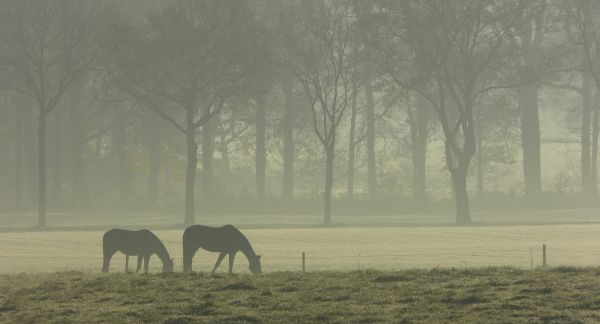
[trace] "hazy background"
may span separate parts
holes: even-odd
[[[593,1],[250,1],[2,1],[0,8],[0,226],[167,226],[192,223],[262,225],[433,223],[594,222],[599,220],[597,206],[598,125],[600,60],[598,42],[600,6]]]

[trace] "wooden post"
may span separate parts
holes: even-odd
[[[547,259],[546,257],[547,255],[546,246],[547,245],[543,244],[543,267],[546,267],[547,263]]]
[[[305,252],[302,252],[302,272],[305,273]]]

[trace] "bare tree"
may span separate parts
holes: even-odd
[[[283,148],[282,152],[283,164],[283,173],[282,194],[283,198],[289,200],[294,197],[294,124],[297,113],[295,112],[296,106],[294,100],[294,88],[295,82],[291,76],[286,75],[282,77],[281,87],[284,98],[284,114],[281,120],[281,128],[283,135]]]
[[[361,136],[357,136],[357,127],[358,105],[357,101],[358,87],[358,82],[353,81],[352,86],[352,92],[350,108],[350,119],[348,143],[348,168],[347,191],[347,196],[350,200],[354,199],[354,194],[356,166],[356,159],[357,147],[361,140]]]
[[[96,60],[101,43],[98,38],[102,33],[100,27],[103,3],[80,0],[55,0],[29,1],[7,0],[1,8],[0,19],[1,23],[0,30],[0,87],[22,93],[34,98],[38,112],[38,127],[37,131],[38,149],[38,226],[43,227],[47,224],[47,210],[46,141],[48,115],[56,109],[63,95],[77,77],[92,66]]]
[[[416,94],[415,107],[410,106],[406,107],[407,117],[410,128],[411,150],[411,159],[413,170],[412,176],[413,194],[413,201],[418,205],[424,205],[427,200],[426,173],[427,145],[429,134],[429,126],[431,118],[430,105],[420,94]]]
[[[395,40],[381,48],[390,76],[400,86],[417,92],[427,99],[436,110],[445,138],[446,165],[451,175],[453,190],[456,202],[456,223],[467,224],[471,222],[467,184],[467,179],[470,163],[476,151],[475,133],[473,112],[482,94],[495,89],[507,87],[498,76],[502,71],[508,56],[509,42],[515,30],[519,30],[523,23],[522,15],[516,14],[523,10],[522,4],[500,2],[491,0],[487,1],[466,0],[449,2],[441,1],[383,2],[387,10],[384,14],[384,35]],[[412,65],[415,69],[402,69]]]
[[[266,196],[266,166],[267,162],[266,137],[266,130],[267,126],[266,115],[266,96],[262,94],[257,96],[256,102],[256,114],[255,118],[256,126],[256,147],[255,154],[256,186],[256,194],[258,202],[263,202]]]
[[[253,21],[252,12],[247,4],[236,1],[178,1],[148,18],[148,33],[144,35],[128,32],[119,31],[117,45],[115,49],[117,66],[115,74],[121,89],[152,109],[185,136],[187,145],[187,160],[185,202],[185,225],[195,223],[194,190],[198,158],[197,130],[207,124],[222,108],[226,99],[242,89],[246,89],[263,67],[266,58],[264,45],[260,38],[260,26]]]
[[[581,61],[580,67],[582,78],[580,92],[582,96],[581,137],[581,174],[582,188],[585,194],[595,198],[598,192],[597,181],[598,143],[600,106],[600,6],[596,1],[580,0],[576,1],[566,0],[563,7],[566,18],[565,28],[571,42],[580,49]],[[594,88],[596,93],[596,99],[593,98]]]
[[[304,19],[286,27],[283,31],[283,44],[287,58],[287,63],[301,84],[309,102],[312,115],[314,131],[323,147],[326,158],[324,193],[324,224],[331,224],[331,206],[333,182],[333,165],[335,157],[338,128],[351,98],[352,89],[351,74],[356,65],[353,59],[351,50],[353,37],[350,1],[322,1],[303,2]]]
[[[544,23],[546,11],[546,0],[532,1],[536,13],[532,15],[524,14],[530,16],[530,21],[524,24],[519,34],[515,35],[514,41],[520,53],[517,64],[520,76],[525,84],[518,89],[518,100],[521,113],[521,135],[523,158],[523,174],[525,197],[531,200],[539,197],[542,192],[540,151],[541,147],[538,94],[540,86],[540,82],[527,82],[535,72],[539,64],[542,45],[546,27]]]

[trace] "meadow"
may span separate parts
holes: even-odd
[[[300,271],[302,251],[306,253],[306,271],[345,271],[366,269],[395,270],[414,268],[453,267],[510,266],[526,269],[540,266],[542,262],[542,245],[547,244],[549,266],[595,266],[600,264],[600,212],[596,209],[577,210],[527,211],[507,214],[489,212],[474,214],[475,225],[469,226],[452,226],[452,214],[409,215],[401,216],[336,217],[336,227],[320,227],[318,215],[215,215],[198,217],[198,222],[211,225],[231,223],[239,227],[250,240],[257,252],[263,255],[263,271]],[[50,214],[52,228],[40,232],[27,224],[36,217],[32,214],[0,214],[0,274],[66,271],[72,270],[95,272],[100,271],[102,260],[101,238],[106,229],[113,227],[138,228],[148,227],[155,232],[175,259],[175,271],[181,271],[181,241],[183,227],[175,225],[180,215],[159,213],[107,214]],[[215,262],[217,254],[200,251],[194,260],[194,270],[209,271]],[[124,256],[117,252],[111,265],[111,271],[124,271]],[[236,259],[234,272],[247,272],[247,261],[240,253]],[[154,257],[150,262],[152,271],[160,270],[160,261]],[[223,271],[227,268],[225,262],[219,270]]]
[[[258,253],[263,255],[263,272],[301,271],[301,254],[306,252],[306,271],[344,271],[368,269],[397,270],[413,268],[456,267],[511,266],[526,269],[542,265],[542,243],[547,245],[547,263],[552,266],[600,266],[600,224],[590,224],[514,225],[447,226],[418,226],[352,227],[248,228],[242,229]],[[102,264],[102,236],[105,230],[83,230],[73,231],[57,230],[53,231],[22,231],[0,232],[0,274],[62,271],[75,270],[89,272],[99,272]],[[182,229],[156,229],[155,233],[162,239],[175,261],[175,271],[182,271]],[[218,254],[199,251],[194,260],[194,271],[210,271]],[[124,255],[116,253],[111,264],[111,272],[124,272]],[[246,272],[248,263],[241,252],[236,258],[234,272]],[[160,271],[160,261],[154,256],[150,263],[152,272]],[[226,261],[219,270],[226,271]]]
[[[62,323],[66,322],[87,323],[106,322],[115,323],[138,322],[181,323],[285,323],[308,322],[366,323],[381,322],[405,323],[416,322],[478,323],[517,322],[540,323],[579,323],[600,321],[600,269],[563,267],[548,269],[524,270],[504,268],[408,270],[396,272],[367,271],[298,273],[294,272],[276,272],[260,276],[230,275],[183,274],[179,273],[146,275],[85,273],[75,271],[51,274],[0,275],[0,322],[28,323],[51,322]]]
[[[473,226],[454,226],[450,214],[362,217],[339,217],[334,227],[321,227],[317,216],[216,216],[199,219],[202,223],[214,225],[229,223],[238,225],[262,258],[264,275],[249,276],[248,263],[241,253],[237,256],[233,275],[226,275],[227,259],[216,274],[208,275],[218,255],[201,251],[194,257],[194,274],[181,274],[181,239],[183,227],[176,225],[176,214],[53,214],[53,227],[40,231],[27,225],[33,214],[0,215],[0,322],[149,322],[182,323],[211,322],[219,323],[348,322],[600,322],[600,222],[597,210],[585,210],[524,212],[520,214],[502,215],[494,213],[477,214]],[[110,227],[140,228],[149,226],[162,240],[176,261],[175,273],[162,274],[160,260],[152,257],[149,275],[124,273],[124,256],[118,253],[114,256],[109,274],[101,274],[103,233]],[[541,268],[543,243],[547,246],[548,267]],[[306,273],[301,272],[301,254],[306,252]]]

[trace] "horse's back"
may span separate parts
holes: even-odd
[[[193,244],[211,252],[234,252],[238,251],[241,244],[245,239],[245,238],[238,229],[231,225],[226,225],[219,227],[213,227],[201,225],[194,225],[187,228],[184,232],[184,244]]]
[[[131,239],[152,238],[157,237],[150,231],[146,229],[136,230],[128,230],[115,228],[110,230],[109,230],[103,235],[103,239]]]
[[[111,249],[118,250],[128,255],[144,255],[148,253],[151,249],[152,251],[154,243],[159,239],[150,231],[146,229],[138,230],[134,231],[121,229],[116,229],[112,229],[106,232],[103,237],[103,244],[105,249]]]
[[[216,227],[201,225],[192,225],[185,229],[184,233],[184,237],[196,236],[200,235],[201,236],[218,236],[236,234],[241,234],[238,229],[232,225],[228,224],[227,225]]]

